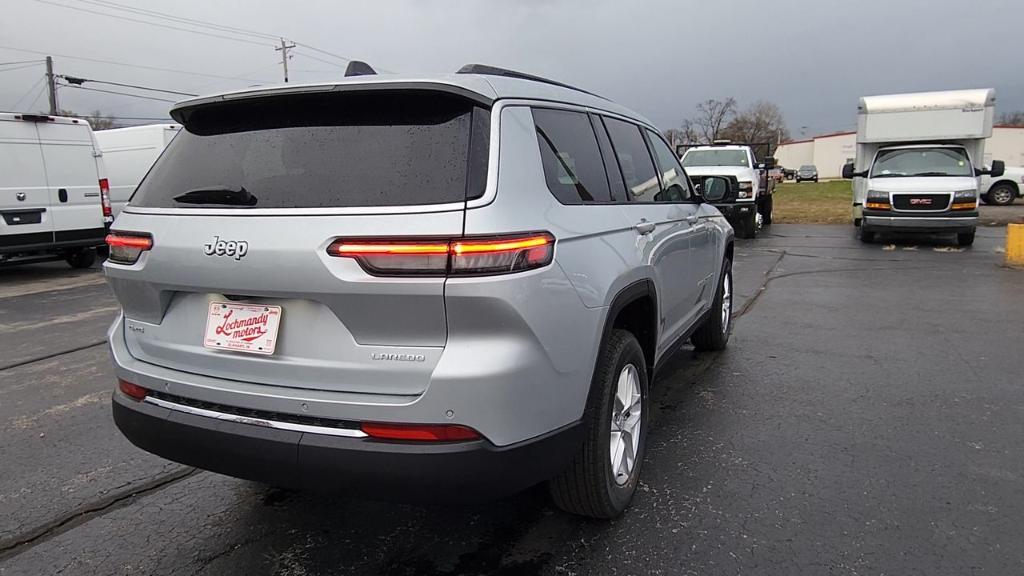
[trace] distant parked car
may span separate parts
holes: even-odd
[[[1005,167],[1003,174],[998,178],[993,178],[987,174],[981,175],[981,200],[986,204],[1003,206],[1012,204],[1016,198],[1022,198],[1022,185],[1024,185],[1024,167]]]
[[[800,167],[795,176],[796,182],[811,180],[818,183],[818,172],[816,166],[812,165],[805,165]]]
[[[783,168],[783,173],[785,181],[786,180],[792,180],[794,179],[796,174],[796,170]]]

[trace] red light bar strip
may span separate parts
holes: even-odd
[[[133,248],[144,250],[148,250],[152,248],[153,243],[152,238],[143,236],[120,235],[112,233],[106,237],[106,244],[112,248],[118,247]]]
[[[539,235],[525,238],[510,240],[484,241],[460,240],[452,243],[451,252],[456,254],[499,252],[524,249],[542,246],[552,243],[552,237],[545,235]]]
[[[481,439],[481,435],[471,428],[459,425],[409,424],[368,423],[361,423],[361,430],[372,438],[389,440],[412,441],[439,442],[466,441]]]
[[[449,250],[449,243],[387,243],[365,242],[345,242],[331,245],[332,253],[339,256],[351,256],[385,254],[403,254],[408,255],[431,254],[447,254]]]

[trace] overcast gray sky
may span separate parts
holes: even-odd
[[[185,25],[99,5],[109,2],[278,35],[342,56],[366,60],[375,66],[400,73],[451,72],[467,62],[482,62],[540,74],[595,91],[644,114],[662,128],[677,127],[700,100],[733,96],[743,105],[762,98],[780,104],[793,136],[853,128],[858,95],[978,87],[996,87],[999,110],[1024,109],[1024,66],[1022,62],[1024,3],[1020,0],[688,0],[613,1],[609,0],[314,0],[223,2],[195,0],[6,0],[0,30],[0,62],[35,60],[43,55],[8,48],[54,54],[56,73],[190,92],[205,93],[281,81],[281,65],[270,40],[241,36],[249,44],[148,25],[82,11],[86,10],[181,27]],[[62,88],[60,107],[83,113],[98,108],[116,116],[164,117],[169,103]],[[0,65],[0,110],[45,109],[45,94],[39,96],[42,65]],[[291,59],[292,81],[322,81],[341,76],[345,62],[301,46]],[[71,56],[194,72],[203,76],[92,62]],[[86,84],[100,89],[123,90],[116,87]]]

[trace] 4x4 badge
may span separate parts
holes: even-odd
[[[239,260],[247,254],[248,248],[248,241],[228,241],[222,240],[216,235],[212,241],[204,245],[204,253],[208,256],[232,256],[235,260]]]

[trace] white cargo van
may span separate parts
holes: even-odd
[[[89,123],[81,119],[51,116],[0,112],[0,242],[0,263],[46,259],[65,259],[72,267],[83,268],[92,265],[96,256],[95,248],[103,244],[112,217],[103,162]]]
[[[995,99],[994,89],[979,89],[863,97],[859,100],[856,162],[843,166],[843,178],[853,178],[853,217],[855,226],[859,226],[861,241],[872,242],[878,233],[905,232],[956,233],[959,245],[973,244],[978,217],[979,177],[985,173],[997,177],[1003,173],[1003,162],[993,160],[991,170],[983,166],[985,141],[992,133]]]
[[[114,217],[118,215],[136,188],[155,161],[178,132],[182,126],[172,123],[167,123],[96,131],[95,136],[103,155],[110,186],[110,196]]]

